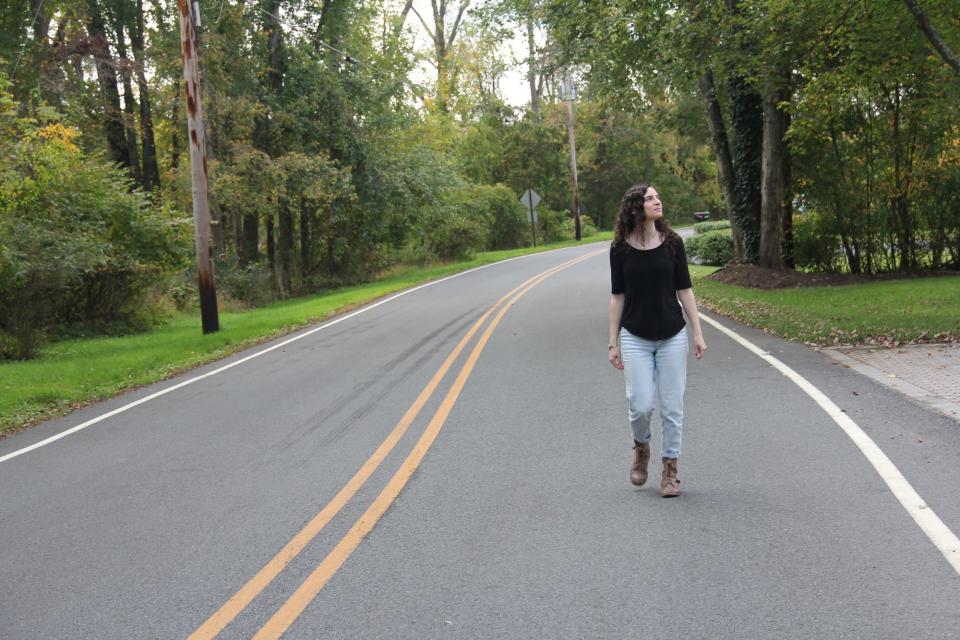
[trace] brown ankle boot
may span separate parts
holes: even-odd
[[[680,489],[680,482],[677,476],[677,459],[662,458],[663,467],[661,485],[661,495],[666,498],[679,496],[681,492]]]
[[[641,486],[646,483],[648,476],[647,468],[650,457],[650,447],[649,443],[637,443],[634,447],[635,454],[633,463],[630,469],[630,479],[632,483],[637,486]]]

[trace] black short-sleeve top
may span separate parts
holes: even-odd
[[[663,340],[676,335],[685,325],[682,310],[677,297],[677,291],[692,287],[682,238],[673,236],[655,248],[644,250],[637,249],[626,243],[618,247],[611,247],[610,256],[612,294],[625,294],[621,326],[634,335],[651,340]]]

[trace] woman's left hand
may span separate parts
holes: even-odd
[[[623,370],[624,367],[620,350],[618,346],[613,346],[608,348],[608,360],[612,365],[615,369]]]
[[[695,335],[693,339],[694,345],[694,354],[697,359],[701,359],[707,350],[707,346],[702,336],[703,335]]]

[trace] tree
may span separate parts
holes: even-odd
[[[904,0],[904,3],[914,17],[918,26],[930,42],[930,43],[938,52],[947,64],[950,65],[956,75],[960,80],[960,58],[944,40],[920,6],[916,0]]]
[[[102,102],[103,123],[110,160],[127,168],[134,176],[121,110],[119,93],[117,87],[116,64],[109,45],[103,15],[98,0],[88,0],[87,7],[88,14],[87,27],[90,38],[90,48],[95,60]]]
[[[157,158],[150,98],[150,90],[145,71],[146,59],[144,49],[144,23],[143,0],[137,0],[137,9],[134,23],[131,33],[131,43],[135,61],[140,109],[140,126],[142,145],[142,185],[145,190],[150,191],[160,186],[160,175]]]
[[[414,6],[412,10],[420,21],[433,44],[434,50],[434,56],[432,60],[437,72],[437,88],[436,97],[437,107],[442,111],[446,111],[449,107],[451,95],[456,92],[456,68],[450,64],[449,56],[457,37],[466,11],[472,0],[460,0],[456,4],[456,8],[447,4],[447,0],[431,0],[433,23],[431,28]]]

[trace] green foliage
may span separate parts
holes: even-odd
[[[432,211],[437,216],[431,220],[431,231],[422,236],[418,245],[418,255],[427,260],[439,259],[443,260],[468,259],[476,252],[482,250],[488,242],[489,232],[482,214],[471,210],[467,207],[457,208],[451,207]]]
[[[693,226],[695,233],[700,234],[712,231],[727,229],[731,229],[731,222],[728,220],[718,220],[716,221],[707,221],[696,223]]]
[[[686,118],[703,110],[703,98],[695,81],[709,71],[713,77],[734,168],[731,207],[743,260],[752,261],[756,257],[760,232],[761,96],[777,96],[779,109],[791,117],[787,137],[793,178],[788,190],[800,210],[816,210],[834,218],[846,269],[857,273],[960,265],[960,212],[957,208],[958,154],[957,104],[960,100],[960,84],[955,73],[932,48],[901,0],[841,3],[824,0],[677,3],[657,0],[628,4],[609,0],[544,0],[548,22],[567,62],[578,63],[593,96],[621,107],[631,104],[633,113],[653,115],[656,122],[705,142],[709,138]],[[949,47],[960,51],[960,30],[948,0],[933,0],[923,5]],[[709,211],[726,209],[720,198],[710,198]],[[665,194],[675,193],[658,177],[650,179]],[[689,182],[697,172],[675,171]],[[820,255],[812,261],[825,266],[833,262]],[[812,245],[799,250],[811,256]]]
[[[572,214],[566,210],[554,210],[542,205],[537,208],[538,226],[538,240],[548,243],[571,238],[574,236],[565,236],[564,227],[565,220],[571,219]]]
[[[956,105],[960,98],[960,86],[948,67],[929,53],[928,44],[901,3],[867,3],[856,19],[871,26],[872,38],[865,38],[843,31],[808,60],[803,70],[808,79],[803,98],[792,110],[791,145],[795,153],[795,172],[805,208],[819,213],[810,228],[830,234],[823,242],[842,251],[843,263],[817,252],[812,240],[805,249],[811,268],[837,269],[840,265],[854,273],[960,265],[960,212],[955,191],[960,182],[960,149]]]
[[[493,250],[525,246],[529,240],[529,224],[527,220],[527,211],[512,190],[504,185],[489,186],[483,185],[474,185],[467,191],[465,205],[476,214],[483,216],[489,229],[488,249]]]
[[[73,144],[78,132],[55,122],[44,122],[16,116],[17,105],[6,93],[0,93],[0,333],[7,335],[3,357],[29,358],[35,354],[47,329],[56,324],[103,324],[128,321],[141,313],[146,294],[171,271],[183,267],[191,249],[186,226],[168,210],[153,206],[143,194],[132,190],[124,176],[98,159],[86,156]]]
[[[794,253],[796,268],[803,270],[830,272],[842,271],[845,263],[841,240],[835,222],[831,217],[815,212],[808,212],[793,217]]]
[[[573,240],[576,236],[576,222],[571,215],[561,221],[558,240]],[[597,227],[589,215],[581,214],[580,218],[581,226],[581,238],[591,237],[597,233]]]
[[[565,133],[566,115],[561,104],[544,105],[544,112],[540,116],[528,112],[520,119],[513,121],[500,117],[485,117],[476,127],[475,133],[466,141],[460,153],[464,156],[472,155],[475,140],[482,135],[490,136],[489,146],[493,148],[494,157],[488,166],[493,168],[487,176],[495,181],[504,183],[519,195],[532,188],[543,197],[542,206],[559,209],[571,203],[569,164]],[[463,161],[467,169],[466,176],[473,181],[478,182],[488,180],[482,170],[476,169],[476,161]]]
[[[538,241],[548,243],[566,241],[575,239],[576,231],[575,227],[576,223],[571,212],[567,210],[557,211],[541,206],[537,209],[538,223]],[[581,238],[591,237],[597,233],[597,226],[591,217],[585,214],[581,214]]]
[[[373,209],[386,236],[403,249],[395,252],[395,257],[421,264],[450,256],[465,255],[484,248],[489,236],[488,211],[484,208],[477,212],[469,204],[471,194],[470,185],[458,173],[455,160],[448,153],[428,146],[436,141],[434,127],[447,125],[427,121],[422,128],[412,130],[407,134],[417,138],[419,142],[390,138],[384,153],[369,164],[372,190]],[[457,228],[464,232],[464,238],[457,238]]]
[[[734,259],[734,254],[732,233],[730,229],[703,232],[685,240],[685,249],[689,258],[702,264],[713,265],[724,265]]]
[[[240,303],[245,307],[258,307],[267,304],[276,298],[276,291],[274,287],[274,279],[267,266],[262,263],[253,262],[241,267],[235,255],[216,261],[215,272],[218,295]]]

